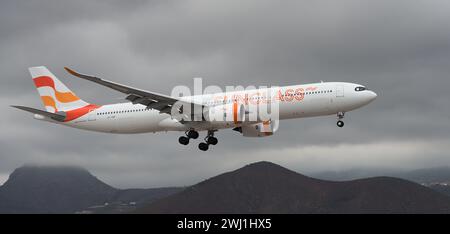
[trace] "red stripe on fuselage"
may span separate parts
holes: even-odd
[[[64,112],[66,113],[66,118],[64,121],[64,122],[68,122],[69,121],[74,120],[92,111],[101,107],[102,106],[99,106],[94,104],[90,104],[88,105],[83,107],[68,111]]]

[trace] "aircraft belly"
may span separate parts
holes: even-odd
[[[88,130],[101,132],[114,133],[139,133],[154,132],[163,131],[167,130],[158,124],[162,120],[168,117],[168,115],[162,115],[158,113],[149,113],[132,115],[127,114],[121,115],[119,114],[93,120],[82,119],[68,123],[66,124],[72,127]]]
[[[288,119],[297,118],[310,117],[324,115],[329,115],[337,113],[333,110],[332,99],[331,97],[321,97],[319,98],[309,98],[311,99],[305,98],[302,102],[286,103],[280,103],[280,119]]]

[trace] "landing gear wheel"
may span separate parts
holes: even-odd
[[[206,143],[204,142],[200,142],[202,143],[199,143],[198,148],[203,151],[207,151],[209,147],[210,146]]]
[[[199,133],[197,131],[193,130],[189,130],[186,135],[188,135],[186,136],[193,139],[197,139],[199,137]]]
[[[184,136],[179,137],[179,140],[178,140],[180,144],[185,145],[189,144],[189,138]]]
[[[212,136],[213,137],[208,137],[207,140],[207,144],[214,145],[216,145],[218,143],[218,139]]]
[[[337,115],[338,119],[337,124],[337,126],[341,128],[344,127],[344,122],[341,120],[344,118],[345,114],[345,112],[338,112]]]

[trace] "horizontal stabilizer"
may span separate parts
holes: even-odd
[[[57,113],[53,113],[37,109],[29,107],[21,106],[10,106],[12,107],[29,112],[47,117],[60,122],[64,121],[66,117],[64,114]]]

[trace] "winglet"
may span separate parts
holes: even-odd
[[[84,79],[98,83],[104,82],[103,81],[103,80],[99,78],[94,76],[86,75],[76,72],[73,70],[67,67],[64,67],[65,70],[70,74],[74,76],[79,78]]]
[[[71,69],[67,67],[64,67],[64,69],[70,74],[78,77],[82,74],[80,74]]]

